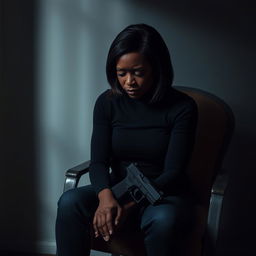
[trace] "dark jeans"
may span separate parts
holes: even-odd
[[[193,221],[193,204],[187,197],[167,196],[161,204],[155,206],[149,205],[139,206],[135,218],[139,228],[143,231],[144,237],[144,242],[148,256],[162,256],[179,255],[179,243],[182,239],[190,231]],[[98,204],[98,199],[91,185],[90,185],[66,191],[61,197],[58,203],[58,210],[56,224],[56,232],[57,256],[89,256],[90,252],[90,224]]]

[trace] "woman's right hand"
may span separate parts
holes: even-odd
[[[122,214],[122,208],[114,197],[111,190],[109,189],[102,189],[104,190],[100,191],[98,195],[99,199],[99,204],[97,209],[94,215],[93,224],[94,229],[95,233],[95,237],[97,237],[101,235],[105,241],[108,241],[113,233],[113,226],[115,225],[117,226],[120,220],[120,218]]]

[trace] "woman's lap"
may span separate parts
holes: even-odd
[[[137,227],[142,230],[145,238],[145,245],[149,254],[154,255],[160,248],[163,252],[163,255],[168,255],[182,235],[186,234],[189,230],[193,221],[192,208],[192,204],[190,200],[184,197],[172,196],[165,197],[163,202],[155,206],[148,204],[143,206],[139,206],[137,211],[133,215],[127,223],[130,223],[128,229],[133,229]],[[87,230],[85,235],[84,230],[86,225],[88,230],[98,204],[98,200],[92,186],[88,185],[67,191],[61,197],[58,203],[58,215],[56,225],[56,240],[63,243],[66,238],[62,241],[60,233],[64,231],[60,226],[71,221],[71,223],[66,225],[72,227],[67,235],[68,236],[73,236],[77,238],[80,235],[89,239],[89,231]],[[73,234],[77,228],[78,234]],[[81,249],[86,249],[82,245]],[[59,254],[62,255],[69,255],[67,254]]]
[[[65,211],[70,211],[75,209],[76,208],[87,217],[91,218],[93,215],[97,207],[98,203],[98,199],[94,190],[92,186],[90,185],[86,185],[88,186],[83,186],[73,189],[67,191],[63,193],[58,202],[58,207]]]

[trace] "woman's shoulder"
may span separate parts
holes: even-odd
[[[104,91],[100,94],[98,96],[96,101],[103,102],[107,100],[108,100],[109,96],[111,93],[110,91],[112,90],[108,89]]]
[[[96,99],[95,106],[101,106],[103,108],[108,106],[111,105],[111,101],[113,100],[113,97],[110,89],[108,89],[104,91],[100,94],[98,96]]]
[[[106,90],[100,94],[99,95],[96,100],[94,107],[94,118],[99,124],[99,120],[109,120],[111,117],[111,99],[110,94],[111,96],[111,91],[112,90],[108,89]]]
[[[123,96],[121,95],[117,95],[113,94],[112,90],[111,89],[107,89],[98,96],[97,101],[106,103],[107,102],[114,101],[120,98],[124,98],[120,96]]]
[[[168,117],[170,118],[171,122],[177,122],[181,120],[187,119],[194,120],[190,122],[194,123],[195,120],[197,120],[198,112],[197,105],[194,99],[185,93],[175,88],[171,88],[173,89],[166,95],[167,103],[167,107]]]

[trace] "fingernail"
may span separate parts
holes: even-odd
[[[104,240],[107,241],[109,240],[109,236],[107,236],[103,237]]]
[[[111,236],[113,233],[113,231],[111,230],[109,232]]]
[[[118,225],[118,221],[115,221],[115,225]]]

